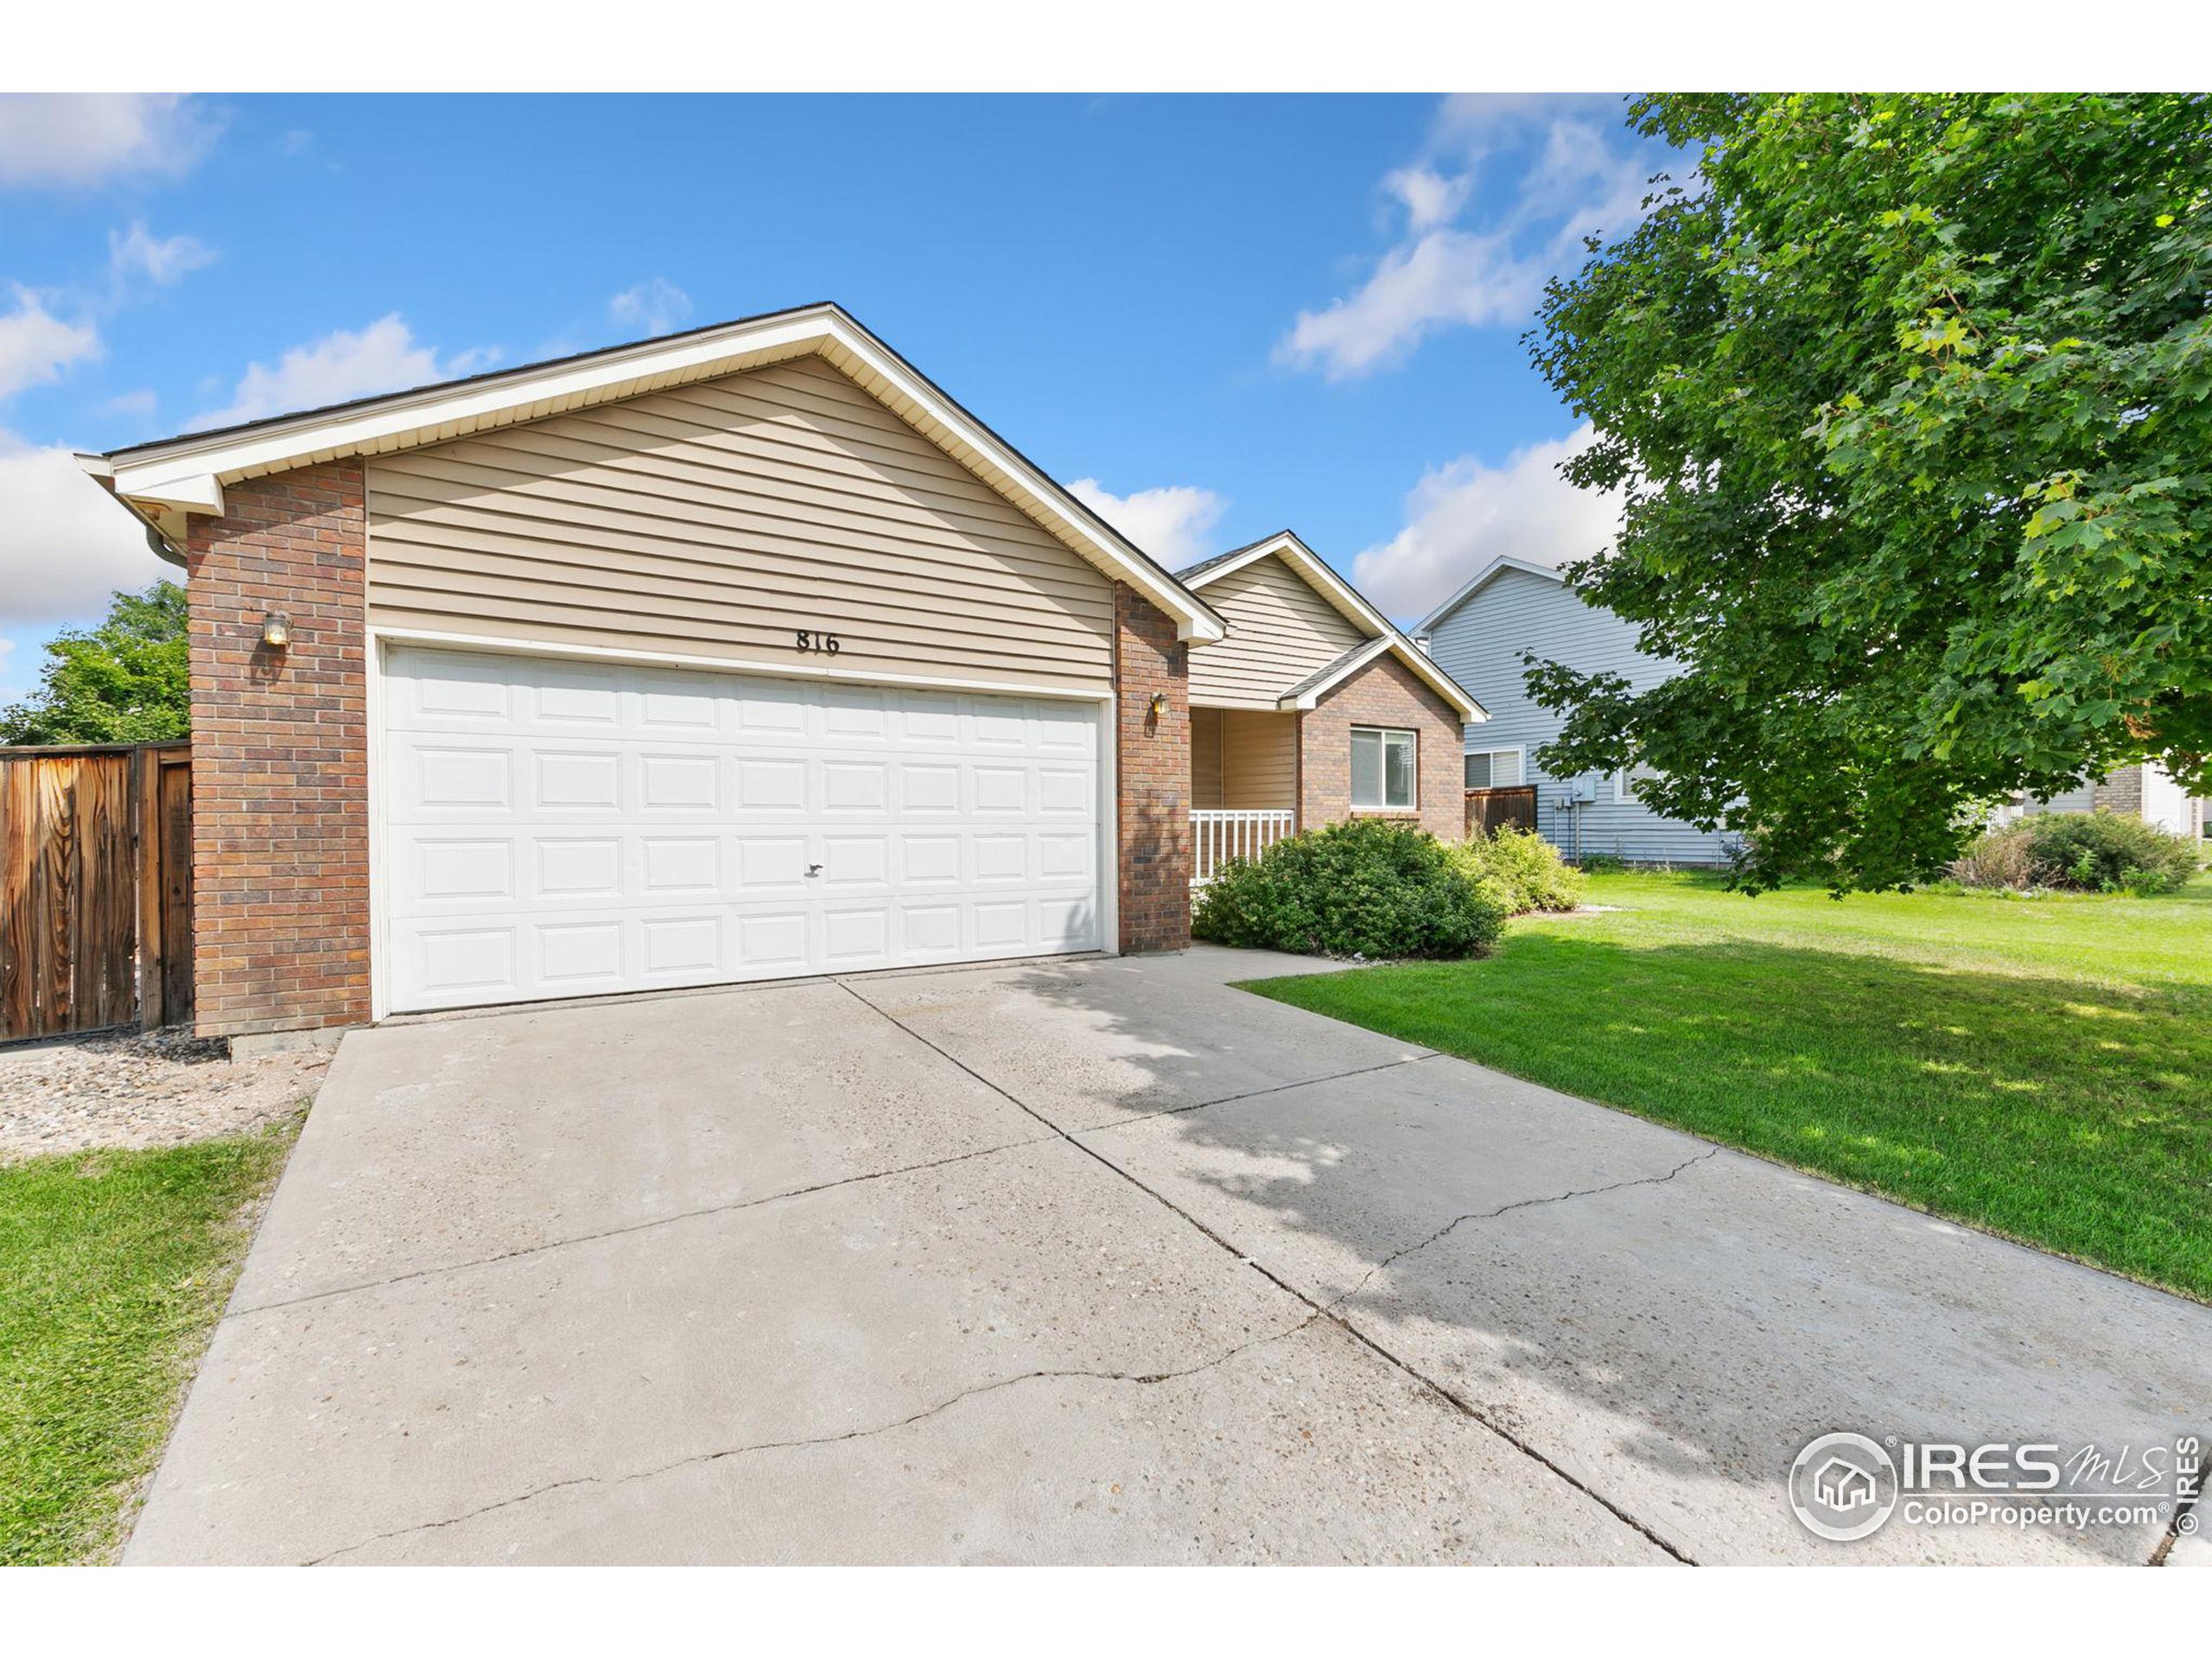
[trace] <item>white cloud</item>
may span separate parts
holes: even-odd
[[[1522,323],[1531,315],[1547,279],[1579,262],[1585,235],[1618,233],[1637,216],[1649,175],[1666,160],[1663,149],[1625,130],[1615,107],[1600,100],[1448,99],[1439,112],[1427,156],[1385,175],[1382,187],[1405,209],[1406,227],[1359,286],[1322,308],[1301,312],[1277,348],[1278,360],[1339,380],[1403,359],[1424,338],[1442,328]],[[1475,185],[1484,178],[1494,184],[1478,201]]]
[[[157,393],[151,388],[140,388],[119,394],[107,400],[102,407],[104,412],[115,415],[143,417],[150,416],[156,410],[158,401]]]
[[[150,175],[175,176],[189,170],[207,152],[221,124],[204,105],[189,98],[162,94],[0,94],[0,185],[91,186],[113,177]]]
[[[230,404],[201,415],[191,423],[194,429],[225,426],[453,378],[482,369],[499,357],[496,348],[474,348],[442,361],[435,347],[416,342],[405,321],[395,312],[356,332],[338,329],[315,341],[287,350],[274,368],[255,361],[237,383]]]
[[[134,219],[126,231],[109,232],[111,278],[119,286],[143,276],[158,286],[169,286],[189,272],[212,263],[216,257],[213,251],[187,234],[159,239],[152,235],[143,219]]]
[[[663,277],[654,276],[613,296],[609,302],[610,315],[617,322],[648,336],[670,333],[691,313],[692,302],[689,296]]]
[[[1507,239],[1444,227],[1392,248],[1361,289],[1319,312],[1301,312],[1282,346],[1281,355],[1299,366],[1320,366],[1329,379],[1351,378],[1404,358],[1426,335],[1446,325],[1481,326],[1516,321],[1528,315],[1542,287],[1542,269],[1513,255]]]
[[[1228,503],[1212,491],[1188,486],[1155,487],[1119,496],[1103,488],[1095,478],[1083,478],[1070,483],[1069,491],[1145,552],[1173,571],[1206,556],[1211,550],[1205,538]]]
[[[98,328],[91,322],[66,322],[48,312],[40,296],[19,285],[13,289],[16,308],[0,317],[0,400],[31,386],[53,382],[73,364],[99,356],[101,346]]]
[[[0,631],[80,620],[101,614],[112,591],[141,589],[161,575],[181,575],[150,551],[143,526],[81,470],[67,448],[33,446],[0,431],[0,500],[8,504],[0,518]],[[35,666],[18,664],[17,673],[35,674]]]
[[[1422,232],[1455,219],[1465,201],[1474,181],[1468,173],[1447,177],[1422,164],[1401,168],[1385,176],[1383,186],[1405,207],[1410,232]]]
[[[1351,581],[1387,613],[1408,620],[1427,613],[1491,557],[1504,554],[1552,566],[1591,556],[1607,545],[1618,530],[1623,503],[1619,493],[1578,490],[1558,474],[1560,464],[1588,447],[1594,435],[1587,423],[1563,439],[1541,442],[1516,450],[1498,467],[1467,455],[1425,474],[1408,499],[1406,525],[1392,540],[1360,552],[1353,561]]]

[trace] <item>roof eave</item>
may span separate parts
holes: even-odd
[[[1293,531],[1286,529],[1183,573],[1179,577],[1194,593],[1269,556],[1283,556],[1300,575],[1337,610],[1372,638],[1391,631],[1389,621]]]
[[[1124,581],[1176,620],[1179,640],[1204,645],[1226,637],[1226,623],[1212,608],[842,309],[826,302],[640,343],[231,429],[138,445],[104,456],[116,493],[142,514],[164,518],[223,512],[224,484],[328,460],[416,448],[465,435],[811,354],[823,356],[1029,512],[1105,575]]]
[[[1419,622],[1411,630],[1417,634],[1427,634],[1499,575],[1510,569],[1568,585],[1568,579],[1561,570],[1509,555],[1497,555],[1478,569],[1475,575]]]
[[[1394,629],[1390,634],[1371,640],[1369,646],[1350,654],[1323,677],[1301,685],[1278,698],[1278,709],[1307,711],[1316,708],[1322,698],[1385,654],[1395,657],[1459,714],[1463,722],[1479,723],[1491,719],[1487,710],[1403,634]]]

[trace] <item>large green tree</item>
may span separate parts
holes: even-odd
[[[64,632],[45,646],[48,659],[39,690],[0,715],[0,742],[35,745],[152,741],[182,737],[189,731],[187,598],[183,588],[163,579],[140,594],[117,593],[105,619],[93,629]]]
[[[1549,288],[1531,344],[1539,366],[1597,433],[1566,470],[1578,486],[1625,492],[1624,526],[1613,546],[1571,568],[1590,600],[1638,624],[1645,648],[1678,660],[1680,677],[1639,694],[1618,677],[1535,665],[1531,689],[1568,718],[1547,763],[1558,774],[1643,763],[1658,770],[1638,791],[1667,814],[1745,831],[1748,886],[1815,874],[1839,888],[1909,885],[1952,857],[1982,805],[2014,789],[2050,794],[2126,763],[2155,758],[2201,791],[2212,788],[2212,104],[2202,96],[1699,95],[1638,99],[1629,119],[1694,159],[1688,183],[1662,183],[1640,227]]]

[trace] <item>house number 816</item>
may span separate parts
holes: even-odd
[[[836,655],[841,648],[838,637],[832,633],[798,629],[795,633],[795,648],[800,652],[817,652]]]

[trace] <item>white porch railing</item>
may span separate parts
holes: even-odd
[[[1255,857],[1268,847],[1294,833],[1295,813],[1288,809],[1228,810],[1206,809],[1192,810],[1194,846],[1192,886],[1203,886],[1211,880],[1222,864],[1231,859]]]

